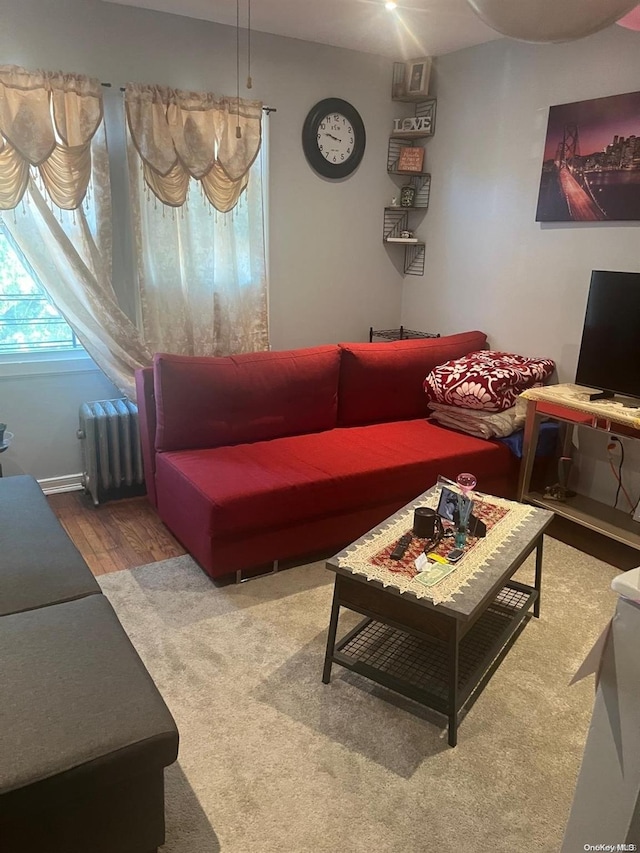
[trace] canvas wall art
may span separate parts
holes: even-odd
[[[603,221],[640,220],[640,92],[635,92],[550,107],[538,201],[536,221]]]

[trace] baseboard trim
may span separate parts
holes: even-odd
[[[58,477],[46,478],[38,480],[40,486],[45,494],[52,494],[75,491],[83,489],[82,478],[82,473]]]

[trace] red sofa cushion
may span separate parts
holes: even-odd
[[[333,430],[232,447],[178,451],[157,455],[157,482],[160,515],[184,544],[210,537],[223,539],[230,534],[255,533],[261,530],[284,529],[297,523],[398,501],[400,506],[433,485],[439,473],[454,478],[460,471],[471,470],[476,474],[480,491],[511,475],[513,456],[503,444],[482,440],[437,426],[422,419]]]
[[[156,354],[154,358],[154,376],[157,418],[155,446],[158,451],[192,448],[210,448],[272,439],[285,436],[329,430],[336,426],[340,349],[335,345],[287,351],[254,353],[217,358]]]
[[[428,415],[427,399],[423,387],[425,377],[438,365],[486,346],[486,335],[478,330],[434,339],[412,339],[387,343],[340,343],[341,355],[338,413],[338,426],[345,426],[369,424],[424,417]]]

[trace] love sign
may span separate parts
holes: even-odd
[[[412,117],[398,118],[393,120],[394,124],[393,132],[408,132],[413,131],[429,133],[431,130],[431,116],[426,116],[424,117]]]

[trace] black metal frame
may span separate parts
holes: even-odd
[[[408,275],[423,275],[425,263],[425,245],[422,241],[405,243],[389,241],[389,238],[401,238],[401,231],[408,230],[409,222],[409,212],[419,208],[385,208],[383,224],[383,241],[386,245],[397,246],[405,246],[403,272]]]
[[[374,337],[389,341],[393,341],[409,339],[424,339],[441,338],[440,333],[432,333],[419,331],[408,329],[401,325],[399,328],[393,329],[377,330],[372,327],[369,330],[369,343],[373,342]]]
[[[418,172],[398,170],[401,148],[406,147],[420,147],[420,141],[435,135],[436,98],[422,97],[415,105],[415,117],[430,117],[431,123],[429,132],[421,131],[395,131],[389,136],[387,155],[387,170],[390,175],[403,177],[415,190],[415,196],[413,206],[405,208],[384,208],[383,239],[386,245],[404,245],[403,275],[424,276],[426,251],[424,242],[404,244],[393,241],[388,244],[388,237],[397,238],[402,230],[408,230],[409,213],[413,211],[426,211],[429,205],[431,181],[430,173],[423,171]]]
[[[448,716],[448,745],[456,747],[460,711],[468,710],[478,697],[532,615],[539,618],[542,568],[543,538],[542,533],[512,568],[512,576],[532,551],[536,550],[534,587],[511,580],[502,583],[494,595],[468,622],[441,613],[439,618],[445,619],[449,627],[448,637],[439,637],[429,631],[429,609],[424,611],[425,630],[421,631],[357,605],[353,601],[345,602],[341,599],[340,588],[345,576],[336,575],[322,680],[329,684],[333,662]],[[358,613],[366,617],[336,644],[340,606]],[[386,649],[377,666],[364,660],[382,654],[381,648]],[[394,657],[396,671],[394,675],[391,662]],[[372,651],[366,646],[367,642],[377,651]],[[435,689],[439,680],[440,690]]]

